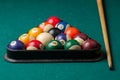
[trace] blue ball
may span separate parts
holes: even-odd
[[[20,50],[25,49],[25,47],[24,43],[19,40],[15,40],[9,43],[11,44],[8,44],[8,48],[14,50]]]
[[[67,23],[62,21],[63,22],[59,22],[58,25],[57,23],[55,27],[59,29],[63,32],[69,27],[71,26]]]
[[[62,44],[63,45],[64,45],[66,41],[71,40],[71,38],[67,35],[63,33],[58,34],[55,38],[55,40],[57,40],[61,42]]]

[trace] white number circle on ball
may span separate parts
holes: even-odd
[[[64,27],[64,25],[63,24],[59,24],[58,27],[61,31]]]
[[[16,43],[16,41],[12,41],[11,44],[13,47]]]

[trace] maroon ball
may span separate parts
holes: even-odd
[[[93,49],[100,48],[100,44],[96,41],[92,39],[87,39],[82,45],[82,49],[84,50],[88,50]]]
[[[74,38],[78,37],[84,40],[87,40],[88,38],[88,36],[87,35],[83,33],[78,33],[80,34],[77,34]]]
[[[79,44],[82,45],[84,41],[88,39],[88,36],[87,35],[83,33],[81,33],[77,34],[74,38],[74,40],[78,41]]]

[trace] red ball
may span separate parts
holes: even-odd
[[[68,27],[65,31],[64,33],[70,36],[72,40],[77,34],[81,33],[80,32],[77,28],[73,27]]]
[[[54,16],[52,16],[50,17],[45,21],[51,24],[55,27],[55,25],[61,21],[58,17]]]
[[[42,48],[44,48],[42,43],[40,41],[36,40],[33,40],[29,42],[26,47],[26,50],[39,50],[37,49],[42,50],[44,49]]]

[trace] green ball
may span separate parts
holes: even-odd
[[[46,45],[46,50],[52,50],[59,49],[63,49],[63,47],[61,43],[59,41],[55,40],[53,40],[49,41]]]
[[[81,46],[79,44],[76,40],[70,40],[66,41],[66,43],[64,45],[64,49],[67,50],[81,50]]]

